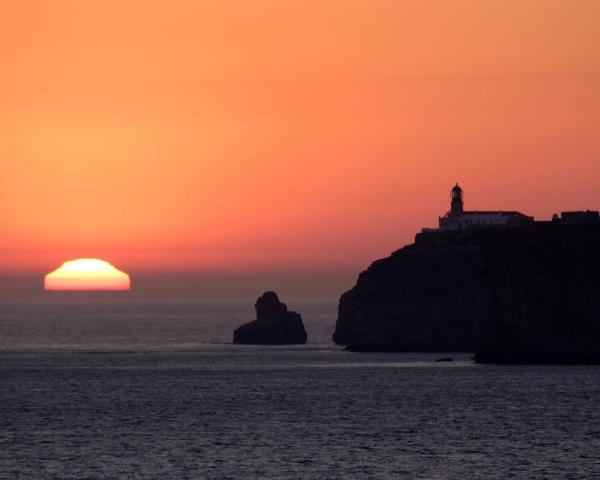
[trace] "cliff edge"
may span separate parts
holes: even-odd
[[[540,222],[532,225],[507,228],[495,228],[458,232],[434,232],[417,235],[415,243],[393,253],[390,257],[376,261],[358,277],[357,285],[340,298],[338,319],[333,340],[351,350],[378,351],[474,351],[478,362],[534,363],[600,362],[600,222],[584,224],[567,224]]]
[[[338,344],[346,345],[348,349],[360,351],[474,351],[477,343],[476,324],[488,313],[489,299],[480,277],[480,263],[483,244],[496,234],[497,230],[481,230],[465,232],[432,232],[417,235],[415,243],[394,252],[390,257],[376,261],[365,271],[360,274],[356,286],[340,298],[338,318],[333,339]]]

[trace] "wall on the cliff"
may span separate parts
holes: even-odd
[[[376,261],[365,271],[361,273],[355,287],[340,298],[338,320],[333,338],[335,342],[354,350],[417,351],[474,351],[477,339],[476,325],[487,313],[489,299],[479,276],[482,244],[497,233],[490,231],[454,233],[431,233],[419,235],[415,243],[393,253],[390,257]]]
[[[600,361],[600,224],[562,225],[550,224],[504,231],[483,250],[482,272],[484,280],[491,292],[490,312],[482,326],[480,345],[477,350],[476,359],[483,362],[573,362]]]

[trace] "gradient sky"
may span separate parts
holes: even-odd
[[[22,0],[3,2],[0,34],[0,274],[48,272],[71,257],[103,257],[128,272],[166,272],[357,271],[410,241],[421,226],[433,226],[448,207],[450,187],[458,180],[464,187],[467,209],[517,209],[543,219],[560,210],[600,208],[600,3],[596,0],[297,0],[141,1]]]

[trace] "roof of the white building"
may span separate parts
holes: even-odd
[[[526,216],[526,215],[520,212],[516,211],[464,211],[462,215],[464,216],[469,215],[492,215],[513,216]]]

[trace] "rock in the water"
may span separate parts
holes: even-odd
[[[288,310],[286,305],[280,302],[278,297],[275,292],[270,291],[263,294],[257,301],[255,305],[257,316],[257,320],[252,321],[239,327],[234,331],[233,342],[240,344],[255,344],[272,345],[295,344],[306,344],[307,336],[301,317],[298,313]]]
[[[482,327],[480,344],[474,360],[482,362],[539,363],[600,362],[600,224],[582,224],[578,225],[538,225],[530,228],[501,232],[496,241],[484,250],[482,276],[493,292],[490,313]]]
[[[479,275],[482,245],[490,235],[496,235],[491,229],[478,231],[449,233],[431,233],[417,235],[415,243],[393,253],[390,257],[376,261],[365,271],[361,273],[356,286],[341,297],[339,305],[339,314],[333,339],[336,343],[346,345],[349,350],[381,351],[474,351],[477,339],[476,325],[485,315],[489,306],[489,300]]]

